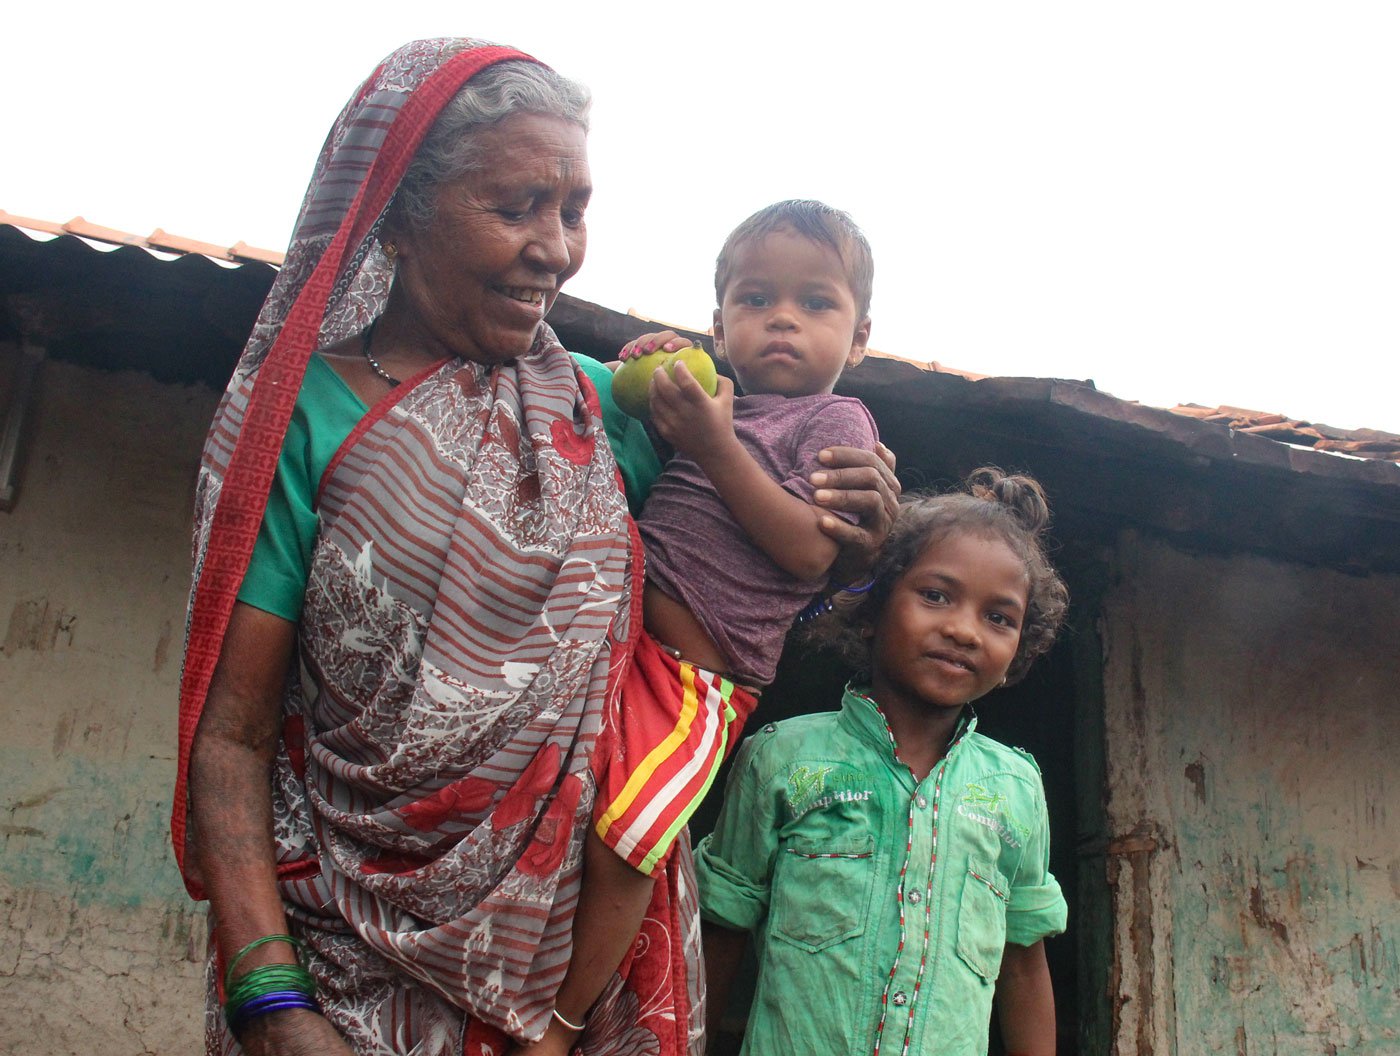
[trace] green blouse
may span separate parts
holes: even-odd
[[[313,548],[319,526],[316,500],[322,475],[339,448],[369,408],[322,356],[312,355],[284,441],[260,532],[237,599],[293,622],[300,617]],[[607,436],[622,475],[631,511],[636,515],[661,466],[641,423],[621,413],[611,397],[611,369],[596,361],[576,353],[574,358],[598,390]]]

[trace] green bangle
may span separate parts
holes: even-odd
[[[244,957],[252,950],[267,943],[278,942],[284,942],[293,945],[299,964],[306,945],[300,940],[286,934],[269,934],[249,943],[239,950],[230,963],[225,973],[224,988],[226,992],[233,988],[233,978],[235,969]]]
[[[297,990],[311,996],[316,995],[316,984],[308,971],[300,965],[285,965],[278,964],[260,966],[249,971],[225,996],[225,1009],[233,1009],[253,998],[274,990]]]
[[[241,1040],[241,1032],[249,1020],[280,1011],[297,1008],[321,1013],[321,1007],[316,999],[316,983],[304,965],[270,964],[256,967],[247,972],[236,984],[227,990],[223,1007],[224,1019],[230,1031]]]

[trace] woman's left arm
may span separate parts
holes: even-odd
[[[553,1016],[544,1036],[539,1041],[508,1050],[508,1056],[566,1056],[582,1032],[570,1028],[563,1020],[583,1027],[588,1012],[616,970],[640,930],[656,881],[654,877],[638,872],[604,842],[590,826],[585,842],[582,884],[574,918],[572,956],[554,1003],[559,1015]]]
[[[1056,1034],[1053,992],[1042,940],[1027,947],[1009,943],[1005,947],[995,998],[1003,1042],[1008,1056],[1054,1056],[1056,1049]]]

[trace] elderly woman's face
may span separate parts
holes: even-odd
[[[584,212],[592,192],[584,130],[577,124],[550,116],[519,113],[477,133],[487,166],[438,188],[435,217],[425,229],[398,233],[399,263],[395,281],[410,317],[406,321],[433,352],[488,364],[506,362],[528,352],[539,325],[562,285],[582,266],[586,245]]]

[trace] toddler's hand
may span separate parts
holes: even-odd
[[[691,345],[691,340],[680,336],[670,329],[652,334],[644,334],[627,343],[619,352],[619,359],[623,361],[661,350],[669,352],[678,351]]]
[[[704,468],[707,459],[721,455],[735,440],[732,421],[734,390],[732,382],[723,376],[717,377],[717,392],[712,398],[683,363],[677,363],[672,374],[660,369],[651,376],[650,405],[652,422],[658,433],[671,445],[684,452]]]

